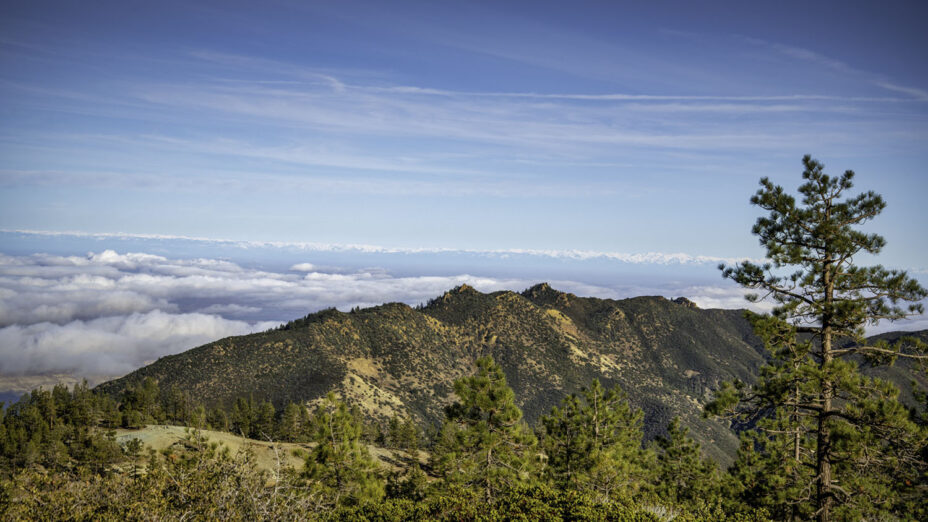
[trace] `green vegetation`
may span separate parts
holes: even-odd
[[[446,409],[446,422],[427,448],[432,454],[428,475],[413,457],[396,472],[375,463],[363,442],[365,435],[417,447],[423,436],[410,422],[395,418],[384,426],[364,426],[361,414],[329,393],[310,416],[305,405],[290,404],[278,415],[250,399],[237,401],[225,418],[192,402],[175,409],[176,393],[163,393],[152,379],[126,392],[117,403],[108,395],[78,386],[72,392],[61,386],[50,392],[39,390],[10,407],[0,423],[4,463],[0,485],[0,517],[6,520],[131,520],[135,519],[324,520],[618,520],[622,521],[699,520],[765,520],[764,512],[723,500],[724,492],[704,479],[719,474],[713,463],[699,459],[698,446],[673,424],[669,440],[643,450],[640,410],[633,409],[618,388],[606,391],[594,381],[581,397],[569,396],[539,427],[540,445],[522,417],[500,366],[490,358],[479,358],[475,374],[454,382],[458,401]],[[191,427],[185,439],[158,452],[145,449],[132,437],[120,447],[110,427],[138,418],[164,421],[168,414],[187,414],[188,422],[200,423],[206,417],[233,419],[227,428],[244,432],[243,426],[263,425],[260,434],[283,434],[306,442],[302,469],[289,468],[281,456],[270,469],[260,467],[247,444],[234,453]],[[32,443],[37,459],[15,460],[23,444]],[[709,473],[698,467],[696,474],[683,469],[693,461],[711,467]],[[47,436],[54,431],[67,434],[86,433],[85,438]],[[271,412],[271,422],[261,422],[264,410]],[[24,443],[22,433],[39,433]],[[571,475],[568,458],[579,468]],[[674,481],[670,488],[661,484],[665,479]]]
[[[617,492],[632,493],[651,479],[654,466],[654,453],[642,448],[642,411],[631,408],[623,392],[616,388],[604,391],[598,380],[594,380],[591,386],[579,395],[570,395],[563,400],[560,407],[554,407],[550,415],[542,417],[542,447],[547,459],[545,474],[549,482],[560,488],[586,492],[591,498],[604,500],[610,498]]]
[[[759,219],[752,230],[766,249],[769,262],[761,266],[747,261],[722,270],[724,276],[772,298],[776,305],[771,315],[750,315],[751,323],[771,356],[751,388],[737,382],[724,385],[706,411],[750,423],[735,468],[744,501],[768,507],[779,518],[868,519],[904,516],[920,519],[928,518],[928,494],[925,487],[926,430],[898,400],[898,388],[890,382],[861,374],[860,365],[892,364],[898,358],[926,360],[926,344],[914,338],[868,343],[864,338],[864,326],[880,320],[895,320],[924,311],[918,301],[928,296],[928,292],[906,273],[877,266],[861,267],[854,264],[863,254],[876,255],[886,243],[881,236],[861,231],[861,226],[879,214],[886,205],[873,191],[845,199],[855,173],[848,171],[838,178],[825,175],[821,163],[805,156],[801,203],[765,178],[751,202],[770,213]]]
[[[36,389],[2,412],[2,421],[0,425],[0,476],[8,476],[15,471],[35,467],[55,470],[66,468],[72,463],[79,463],[97,472],[122,457],[122,453],[113,438],[113,431],[120,423],[121,416],[114,401],[107,396],[90,391],[85,384],[78,384],[71,391],[61,384],[50,390]]]
[[[618,301],[574,296],[541,284],[522,292],[481,293],[467,286],[455,288],[418,309],[395,303],[346,313],[328,309],[269,332],[225,339],[158,361],[123,378],[100,386],[117,400],[126,388],[141,386],[146,378],[157,379],[163,390],[180,389],[204,403],[207,425],[223,429],[222,411],[231,425],[231,413],[240,400],[256,400],[247,410],[255,411],[267,400],[280,412],[290,403],[322,400],[330,390],[359,410],[370,426],[383,426],[395,417],[414,422],[421,430],[443,423],[445,406],[454,400],[454,381],[469,374],[474,359],[491,355],[500,366],[528,425],[534,425],[567,395],[578,393],[595,379],[608,389],[619,385],[627,394],[631,404],[642,410],[644,437],[651,441],[677,415],[713,458],[726,462],[734,457],[739,441],[722,423],[702,418],[701,405],[721,382],[737,378],[750,383],[763,360],[761,341],[752,335],[750,325],[737,310],[705,310],[659,297],[644,297]],[[265,440],[249,426],[242,426],[244,434]]]
[[[501,368],[490,358],[479,358],[477,362],[477,374],[455,381],[455,392],[460,400],[447,409],[447,418],[433,451],[433,466],[449,487],[473,488],[481,493],[483,501],[491,504],[505,492],[526,481],[534,470],[536,439],[527,426],[521,422],[522,413],[514,402],[514,394],[507,384]]]
[[[688,505],[697,505],[712,499],[720,499],[724,501],[725,488],[716,463],[704,457],[700,450],[699,444],[688,437],[688,429],[680,424],[679,418],[675,418],[668,427],[668,436],[657,437],[656,444],[658,451],[658,461],[655,493],[660,498],[666,499],[674,503]]]
[[[307,457],[304,473],[318,491],[321,504],[328,507],[344,505],[357,505],[380,501],[384,493],[384,485],[375,463],[370,456],[366,447],[361,444],[362,426],[357,412],[352,412],[346,404],[337,400],[331,392],[322,403],[318,405],[311,422],[312,440],[317,444]]]
[[[522,292],[482,293],[463,285],[417,309],[396,303],[342,314],[332,308],[260,334],[222,340],[160,361],[92,391],[83,385],[35,391],[3,411],[0,420],[0,517],[6,520],[230,519],[235,520],[782,520],[928,520],[928,382],[924,368],[928,331],[863,338],[865,324],[919,313],[927,292],[903,272],[853,265],[860,254],[877,254],[883,238],[858,230],[885,207],[880,197],[870,192],[843,200],[854,173],[832,178],[806,156],[801,203],[765,179],[752,201],[770,213],[754,226],[770,262],[723,267],[724,276],[773,298],[776,308],[768,315],[699,309],[687,300],[644,297],[619,301],[575,297],[541,284]],[[115,429],[134,430],[153,423],[190,426],[187,438],[157,451],[144,448],[139,438],[115,437]],[[205,428],[266,441],[259,456],[245,443],[236,453],[202,436]],[[704,412],[731,420],[733,429],[698,415],[715,390]],[[281,455],[283,441],[292,452]]]

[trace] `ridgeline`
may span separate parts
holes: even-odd
[[[501,365],[528,422],[532,424],[567,395],[598,379],[607,387],[619,384],[628,394],[632,404],[644,410],[646,439],[661,433],[674,416],[680,416],[709,455],[726,462],[732,458],[738,439],[721,423],[701,418],[702,405],[721,381],[737,378],[751,383],[763,359],[761,346],[740,310],[700,309],[684,298],[640,297],[622,300],[583,298],[539,284],[521,293],[506,291],[484,294],[464,284],[416,309],[397,302],[346,313],[331,309],[309,315],[267,332],[227,338],[172,356],[165,357],[122,378],[100,385],[102,390],[114,395],[150,376],[158,380],[163,389],[177,386],[208,406],[230,407],[239,396],[267,399],[279,407],[289,402],[316,401],[332,390],[376,421],[396,415],[413,417],[420,425],[439,424],[444,417],[444,407],[453,400],[452,382],[472,371],[475,359],[489,354]]]

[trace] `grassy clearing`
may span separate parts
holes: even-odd
[[[295,443],[255,440],[225,432],[209,430],[198,430],[209,441],[219,443],[234,453],[244,449],[250,449],[254,454],[257,468],[272,471],[277,468],[279,458],[281,467],[289,466],[295,469],[303,469],[305,459],[297,454],[307,454],[314,447],[314,443]],[[121,429],[116,430],[116,441],[123,445],[131,439],[139,439],[145,447],[160,451],[176,445],[182,445],[191,428],[166,425],[150,425],[138,430]],[[400,450],[388,449],[367,445],[371,454],[386,471],[394,471],[403,469],[413,462],[414,457],[421,463],[427,462],[427,454],[420,451],[416,457]]]

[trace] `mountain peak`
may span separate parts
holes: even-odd
[[[533,292],[545,292],[553,290],[547,282],[543,282],[535,285],[528,289],[528,291]]]
[[[546,282],[542,282],[531,287],[522,292],[522,295],[526,297],[539,297],[549,295],[560,295],[562,292],[555,290]]]
[[[450,290],[449,293],[454,294],[467,294],[480,293],[479,291],[463,282],[462,284]]]
[[[546,282],[542,282],[531,287],[522,292],[522,296],[539,304],[540,303],[549,304],[553,304],[561,306],[568,306],[570,298],[577,297],[572,294],[562,292],[553,288]]]

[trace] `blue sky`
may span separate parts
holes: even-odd
[[[551,279],[579,292],[614,297],[640,291],[674,295],[713,283],[727,293],[714,267],[718,260],[763,255],[749,231],[758,214],[747,202],[763,175],[793,190],[800,180],[802,154],[811,153],[835,173],[854,168],[859,188],[881,192],[890,205],[872,227],[890,241],[879,262],[924,274],[928,252],[921,211],[928,180],[928,38],[922,26],[928,12],[923,2],[549,2],[6,2],[0,9],[0,230],[4,266],[121,266],[106,277],[141,270],[104,253],[161,255],[157,266],[220,258],[242,269],[284,274],[300,263],[319,265],[325,274],[385,273],[386,281],[368,296],[321,293],[296,307],[246,313],[248,292],[233,297],[240,310],[187,306],[162,295],[163,305],[118,308],[95,316],[20,314],[29,302],[6,302],[4,326],[22,328],[151,313],[199,314],[227,321],[287,320],[295,308],[360,303],[392,298],[415,303],[432,287],[401,291],[394,280],[413,277],[484,278],[486,290]],[[76,255],[94,262],[60,261]]]

